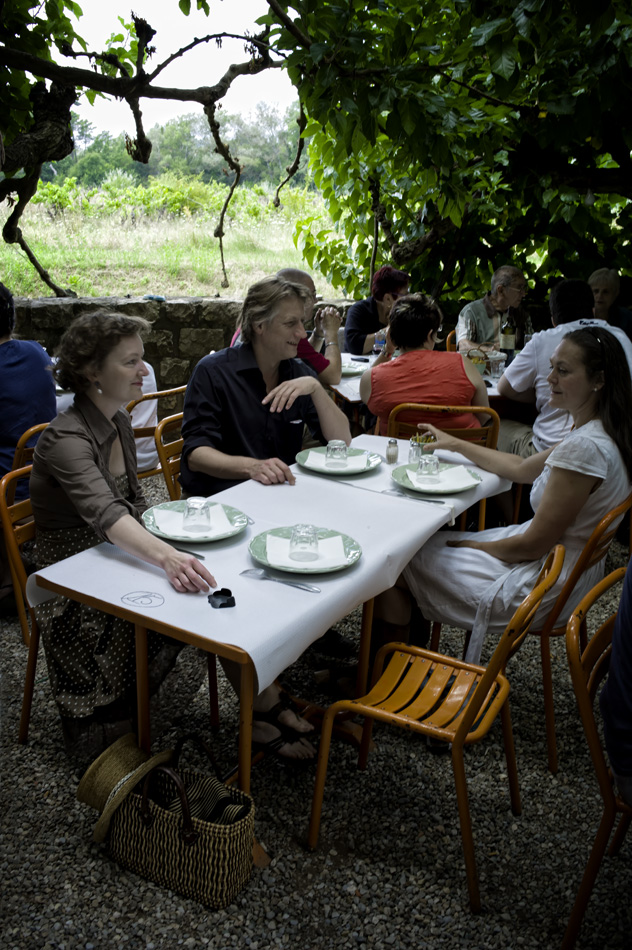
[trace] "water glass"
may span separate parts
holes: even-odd
[[[292,560],[305,562],[310,561],[315,561],[318,557],[318,535],[316,526],[305,524],[296,524],[292,529],[289,548],[289,556]]]
[[[326,466],[333,468],[341,468],[346,465],[347,457],[347,446],[344,440],[330,440],[327,445],[326,450],[326,458],[325,462]]]
[[[418,466],[417,474],[422,477],[435,478],[439,475],[439,460],[433,455],[424,455],[420,458]]]
[[[210,533],[210,508],[205,497],[192,496],[186,499],[186,507],[183,516],[183,527],[185,531],[196,533]]]
[[[423,443],[416,437],[412,437],[409,444],[408,461],[409,464],[414,463],[418,463],[422,457],[423,451]]]
[[[490,358],[489,362],[490,370],[490,374],[491,378],[498,379],[502,376],[505,368],[506,363],[506,359],[492,359]]]

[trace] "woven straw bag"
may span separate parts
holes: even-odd
[[[252,868],[255,808],[251,797],[237,789],[225,785],[220,778],[177,767],[182,741],[174,754],[174,768],[160,765],[151,770],[144,779],[141,791],[130,794],[112,816],[108,839],[110,855],[121,865],[158,884],[215,909],[227,907],[249,880]]]

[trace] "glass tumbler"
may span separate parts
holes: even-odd
[[[289,557],[293,560],[302,562],[315,561],[318,557],[318,535],[316,526],[305,524],[298,524],[292,527],[289,549]]]
[[[183,530],[193,533],[210,533],[210,508],[207,503],[207,499],[203,497],[192,496],[186,500],[186,505],[183,517]]]
[[[330,440],[327,445],[326,450],[326,458],[325,462],[326,466],[333,468],[341,468],[346,465],[347,457],[347,446],[344,440]]]
[[[418,465],[417,474],[422,477],[435,478],[439,475],[439,460],[433,455],[423,455],[420,460]]]

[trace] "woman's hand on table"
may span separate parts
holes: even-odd
[[[205,592],[210,588],[217,588],[217,582],[211,573],[192,555],[180,552],[166,545],[167,550],[161,566],[171,584],[177,592]]]

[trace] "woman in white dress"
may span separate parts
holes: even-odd
[[[523,524],[496,528],[477,533],[445,532],[438,534],[419,550],[405,569],[396,587],[382,595],[377,616],[398,626],[410,622],[411,593],[426,618],[472,631],[466,659],[477,663],[487,633],[493,647],[513,613],[531,589],[549,550],[559,542],[567,548],[562,576],[544,600],[534,623],[543,622],[586,542],[601,517],[626,499],[632,488],[632,441],[629,425],[632,409],[632,387],[624,352],[618,340],[604,328],[592,327],[567,333],[552,357],[549,379],[552,406],[569,411],[575,426],[566,438],[555,447],[526,459],[462,441],[425,424],[419,427],[435,436],[437,448],[460,452],[474,464],[514,482],[533,484],[530,498],[535,517]],[[583,597],[603,575],[603,561],[583,574],[565,609],[567,617]]]

